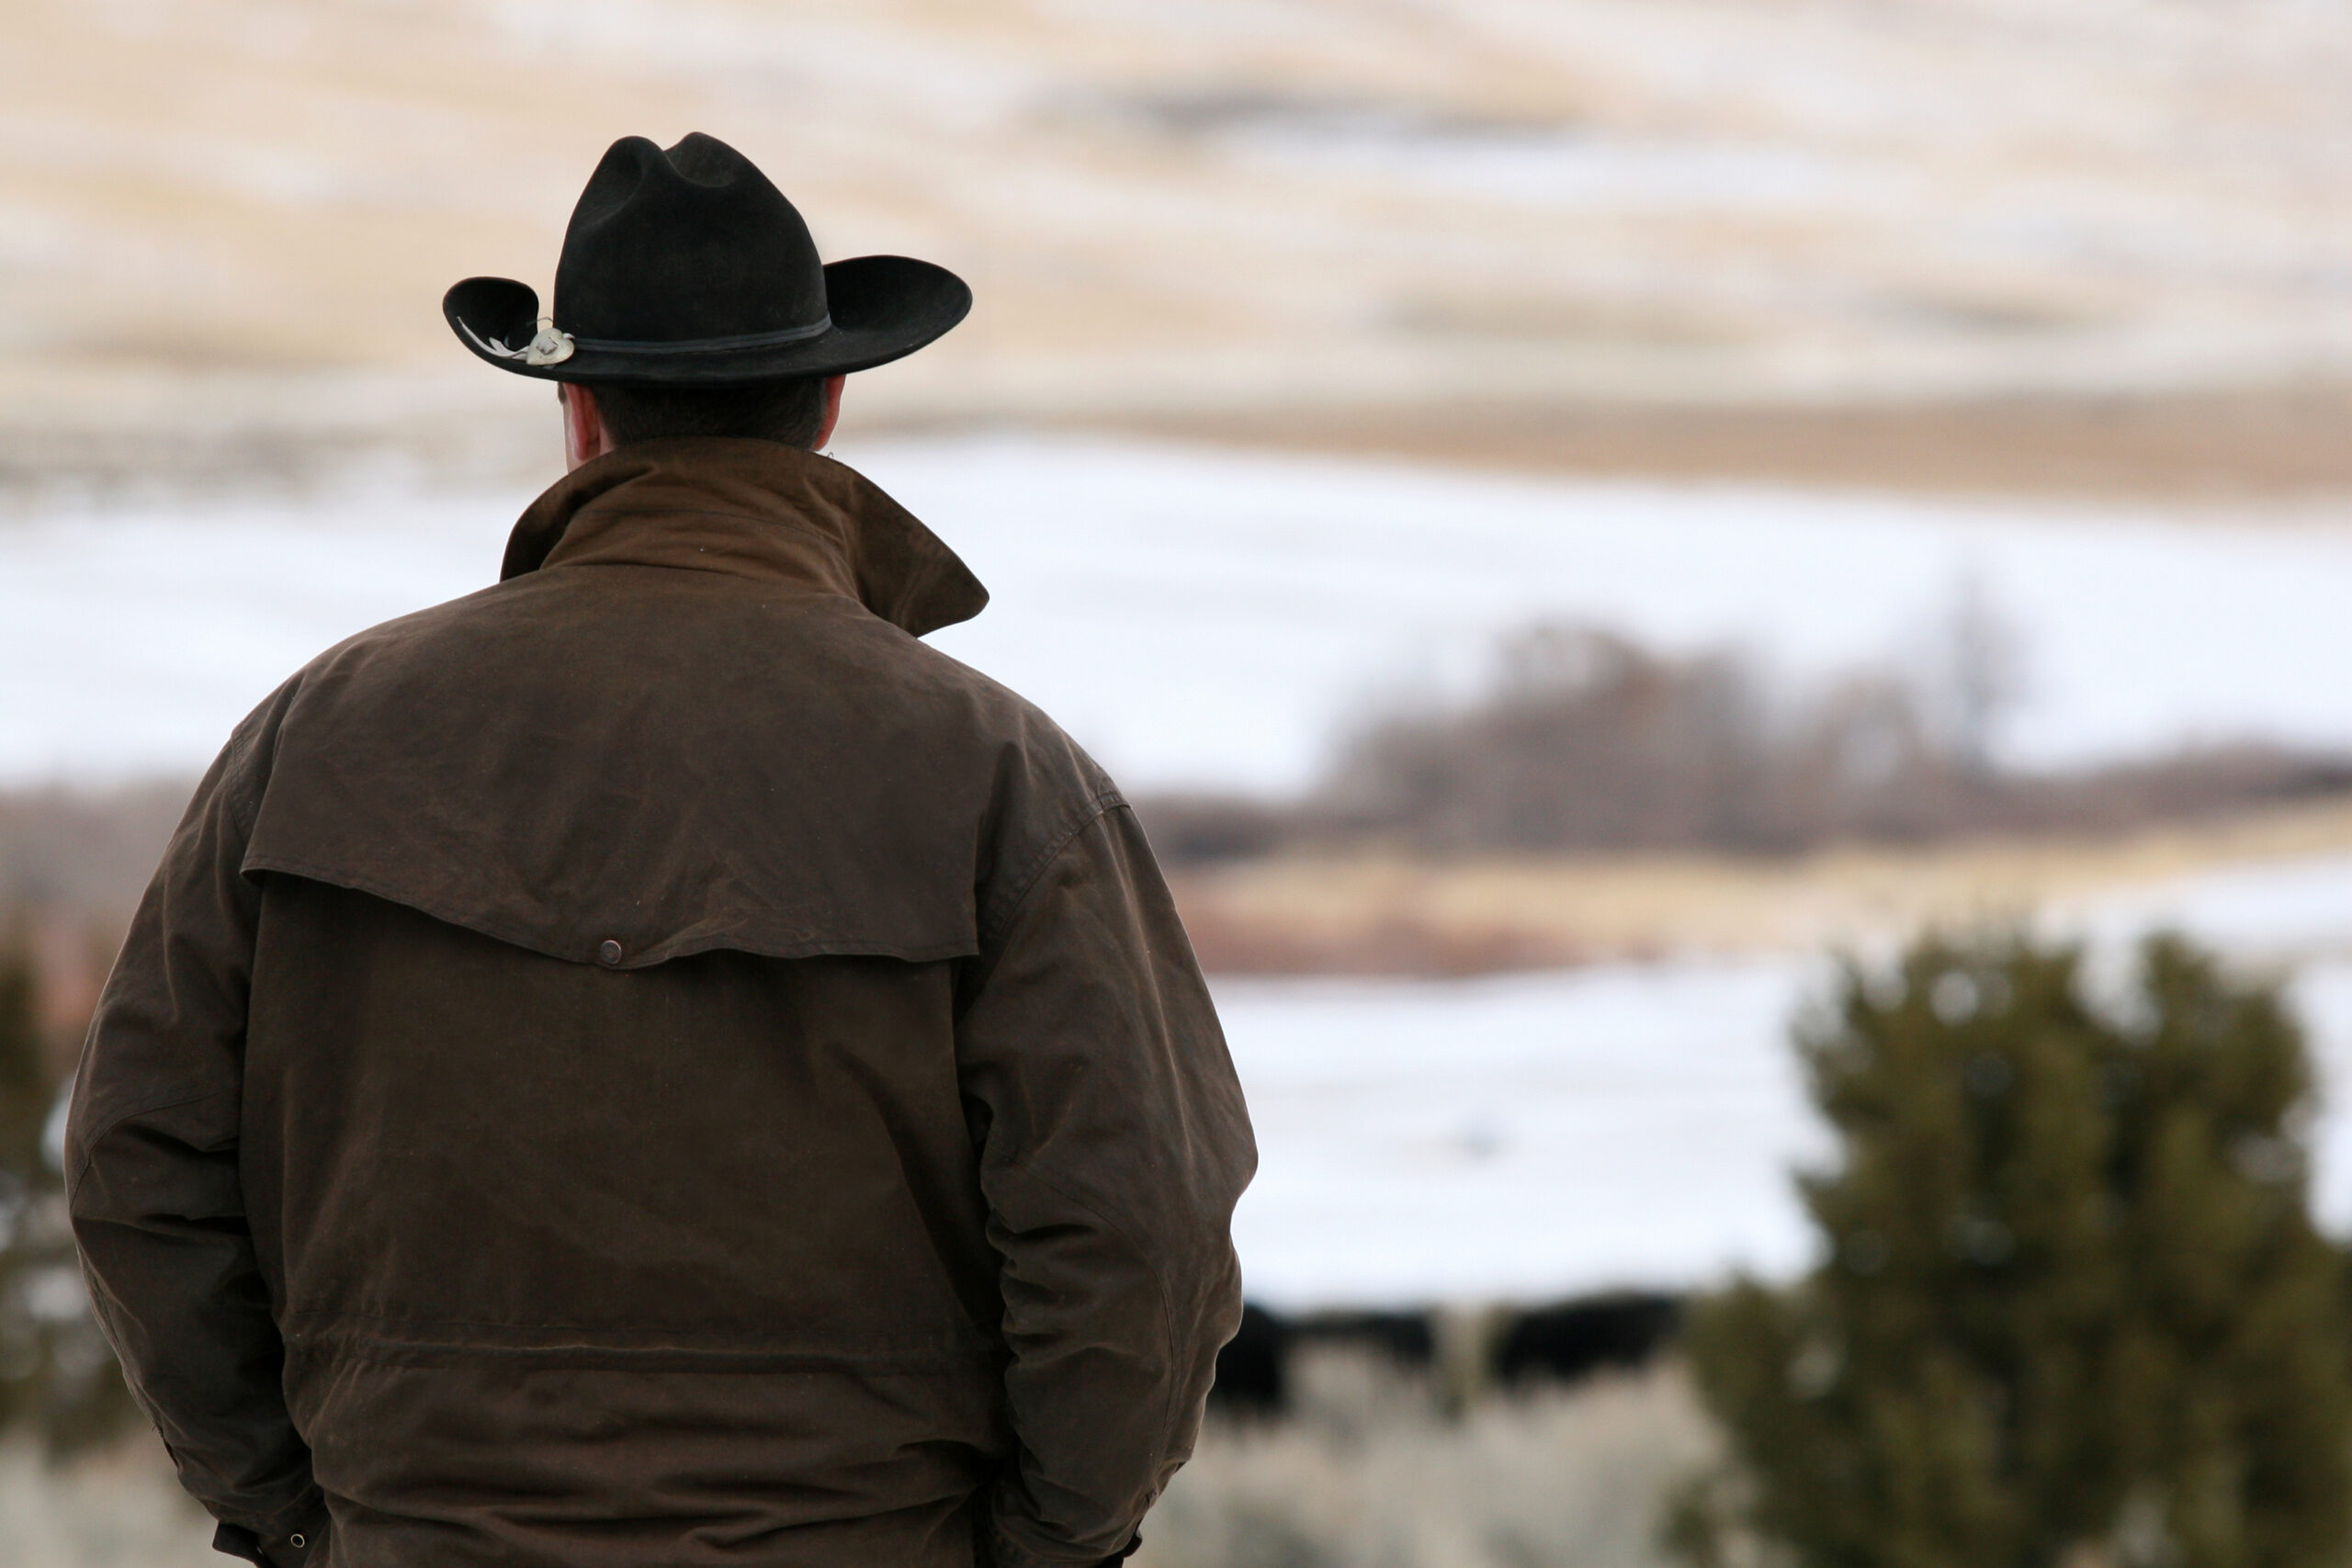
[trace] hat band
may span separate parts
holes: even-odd
[[[622,354],[668,354],[709,352],[775,346],[815,338],[831,330],[833,324],[830,313],[812,324],[765,333],[717,337],[695,340],[654,341],[604,340],[574,335],[572,341],[579,348]]]

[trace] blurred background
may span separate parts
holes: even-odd
[[[122,926],[191,784],[235,720],[289,671],[352,630],[492,582],[506,528],[561,466],[553,398],[462,353],[437,311],[451,281],[488,272],[548,286],[571,202],[613,138],[710,131],[750,153],[804,209],[826,254],[916,254],[973,282],[971,320],[921,356],[854,378],[835,448],[944,535],[994,592],[989,613],[933,640],[1053,712],[1136,796],[1216,989],[1264,1155],[1236,1225],[1252,1307],[1201,1454],[1147,1527],[1147,1568],[1914,1562],[2168,1565],[2344,1561],[2352,1327],[2352,12],[2319,0],[8,0],[0,6],[0,1568],[207,1562],[206,1539],[88,1328],[41,1134]]]

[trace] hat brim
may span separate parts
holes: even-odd
[[[444,314],[458,341],[483,361],[511,373],[556,382],[721,386],[799,377],[845,374],[891,363],[933,342],[965,319],[973,301],[969,287],[946,268],[909,257],[876,255],[841,260],[824,266],[831,326],[824,333],[799,342],[759,347],[673,351],[649,344],[614,352],[580,344],[563,361],[532,366],[520,355],[537,331],[539,300],[534,288],[514,279],[470,277],[451,288],[444,299]]]

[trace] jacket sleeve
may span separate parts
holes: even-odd
[[[1239,1324],[1239,1278],[1228,1232],[1232,1208],[1254,1170],[1255,1152],[1242,1097],[1205,986],[1133,814],[1121,804],[1093,817],[1056,847],[984,945],[958,1032],[963,1081],[978,1133],[991,1242],[1001,1258],[1002,1329],[1010,1353],[1003,1386],[1017,1451],[996,1485],[989,1551],[1000,1568],[1092,1564],[1131,1549],[1139,1519],[1190,1453],[1219,1348]]]
[[[215,1545],[257,1561],[291,1564],[308,1557],[324,1523],[306,1447],[292,1427],[280,1387],[283,1349],[246,1220],[237,1161],[247,990],[260,895],[239,867],[257,792],[257,756],[267,728],[258,714],[232,739],[200,787],[139,908],[85,1043],[67,1122],[66,1164],[71,1216],[95,1310],[137,1396],[154,1421],[187,1486],[223,1525]]]

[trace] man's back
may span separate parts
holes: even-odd
[[[322,657],[248,719],[191,807],[104,1002],[74,1111],[74,1211],[105,1313],[195,1491],[264,1540],[330,1506],[335,1563],[956,1563],[1089,1562],[1114,1552],[1186,1450],[1214,1357],[1238,1308],[1226,1221],[1251,1165],[1246,1120],[1209,1003],[1132,818],[1105,777],[1034,709],[914,639],[985,600],[959,562],[886,497],[837,464],[764,441],[677,441],[628,448],[582,468],[526,514],[502,586],[364,635]]]

